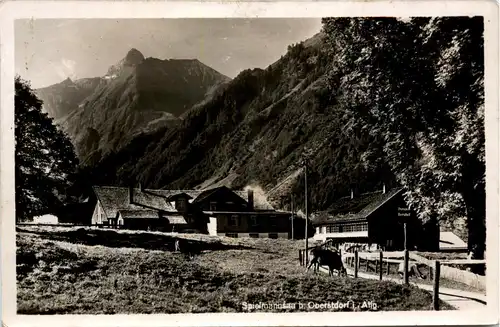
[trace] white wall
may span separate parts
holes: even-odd
[[[209,217],[208,230],[209,235],[214,236],[218,235],[217,232],[217,218],[215,217]]]
[[[357,231],[355,232],[343,232],[325,233],[315,234],[312,238],[316,241],[320,241],[325,242],[327,238],[333,238],[341,240],[342,238],[359,237],[364,237],[368,238],[368,232],[366,231]]]
[[[33,220],[34,223],[45,224],[58,224],[58,217],[54,215],[48,214],[47,215],[37,216],[34,217]]]
[[[99,203],[98,201],[94,209],[92,216],[91,223],[93,224],[97,224],[98,220],[97,221],[98,217],[98,213]]]

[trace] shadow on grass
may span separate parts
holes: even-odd
[[[192,247],[199,251],[208,250],[214,251],[218,250],[243,249],[254,249],[247,246],[225,244],[217,240],[209,240],[205,241],[190,239],[188,240],[174,236],[150,233],[122,233],[112,230],[90,230],[82,228],[76,230],[62,231],[43,231],[25,230],[21,228],[16,228],[16,232],[26,232],[43,236],[44,238],[56,241],[61,241],[92,246],[98,245],[115,248],[120,248],[124,247],[131,248],[140,248],[148,250],[175,251],[175,241],[178,239],[188,243]]]

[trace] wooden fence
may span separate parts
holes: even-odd
[[[453,260],[440,260],[441,268],[441,272],[440,276],[444,278],[462,283],[481,290],[486,290],[486,276],[478,275],[468,271],[452,267],[446,266],[449,264],[471,265],[476,264],[484,264],[487,262],[485,260],[463,259],[455,259]],[[416,253],[410,253],[410,257],[416,261],[420,263],[424,264],[432,268],[435,262],[426,258]]]
[[[403,280],[404,284],[409,284],[409,275],[408,266],[409,268],[410,255],[409,251],[403,251],[385,252],[381,251],[377,252],[362,252],[354,251],[354,253],[350,253],[350,252],[342,254],[343,262],[354,270],[354,278],[358,278],[360,269],[364,267],[365,272],[369,272],[370,269],[378,275],[379,280],[383,280],[384,272],[387,276],[391,274],[391,263],[403,264]],[[439,310],[439,282],[441,270],[441,265],[439,261],[426,262],[426,264],[432,264],[432,268],[433,274],[432,278],[433,282],[433,299],[432,304],[434,310]],[[305,250],[301,249],[299,252],[299,259],[300,265],[304,266],[308,265],[305,261]]]

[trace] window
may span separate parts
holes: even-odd
[[[210,211],[216,211],[217,209],[217,202],[210,202]]]
[[[350,223],[344,224],[340,226],[335,226],[331,227],[333,231],[331,232],[338,232],[339,230],[343,232],[350,232],[367,231],[368,229],[368,224],[367,222],[364,222],[360,223]]]
[[[238,234],[236,233],[226,233],[225,235],[227,236],[225,237],[238,238]]]
[[[340,226],[338,225],[330,225],[326,227],[326,232],[329,233],[336,233],[340,232]]]
[[[268,234],[269,238],[273,239],[277,239],[278,238],[278,234],[274,233],[270,233]]]
[[[250,216],[250,222],[251,226],[256,226],[258,225],[258,221],[257,216],[253,215],[254,216]]]
[[[251,238],[259,238],[259,234],[257,233],[250,233],[249,236]]]
[[[239,219],[238,215],[232,215],[230,218],[229,225],[232,226],[238,226],[239,224]]]

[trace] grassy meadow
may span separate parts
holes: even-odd
[[[19,314],[79,314],[249,312],[243,304],[272,303],[304,303],[304,308],[262,308],[258,311],[286,312],[295,311],[334,311],[338,309],[310,308],[308,303],[346,302],[350,300],[357,305],[370,300],[377,305],[376,310],[430,310],[432,299],[430,293],[413,287],[378,281],[335,277],[307,272],[298,263],[298,249],[303,246],[303,241],[260,239],[239,239],[181,234],[175,235],[156,232],[139,232],[84,228],[38,227],[17,227],[17,305]],[[203,244],[205,251],[191,259],[173,251],[176,237],[189,239]],[[366,310],[360,307],[349,307],[342,310]],[[444,302],[442,309],[451,309]]]

